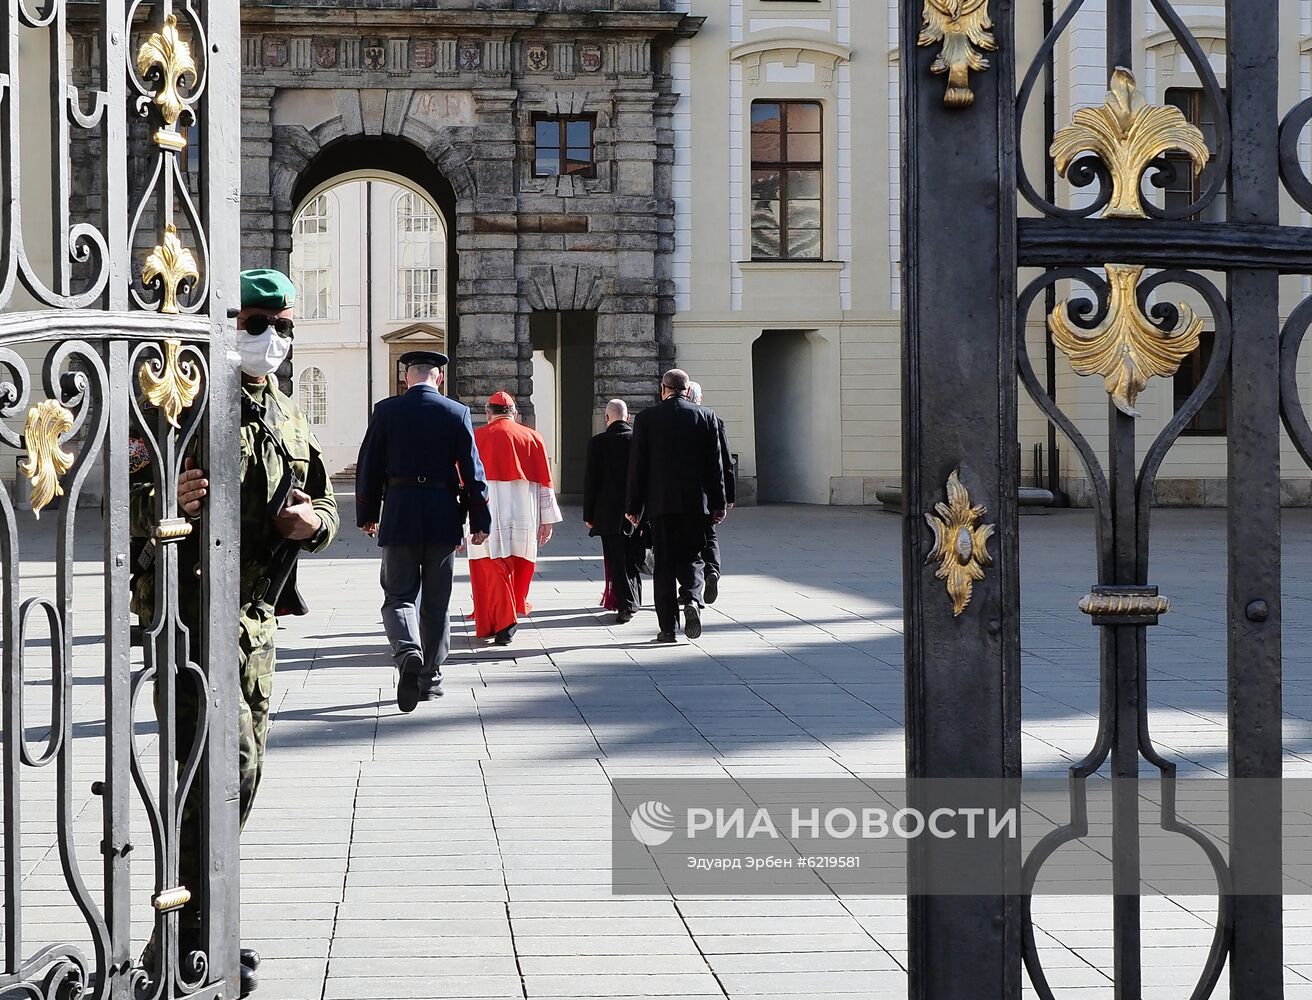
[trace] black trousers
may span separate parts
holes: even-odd
[[[704,579],[719,578],[721,574],[721,554],[715,523],[708,517],[704,518],[705,528],[704,540],[701,552],[701,557],[704,564]],[[687,603],[689,595],[686,589],[681,585],[679,591],[679,598],[681,603]]]
[[[715,524],[707,517],[706,522],[703,556],[707,576],[714,576],[718,578],[721,574],[721,553]]]
[[[674,632],[678,625],[679,594],[685,595],[685,602],[703,606],[704,564],[702,553],[706,539],[706,515],[698,513],[662,515],[651,519],[654,562],[653,591],[660,632]]]
[[[617,613],[635,614],[640,608],[642,603],[641,565],[642,550],[633,536],[621,534],[601,536],[604,561]]]

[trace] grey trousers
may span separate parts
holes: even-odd
[[[426,696],[433,684],[441,678],[441,668],[450,650],[450,628],[448,611],[453,582],[455,545],[388,545],[382,547],[381,584],[385,597],[382,609],[384,628],[392,647],[394,661],[400,669],[409,655],[419,654],[423,661],[420,683],[421,696]]]

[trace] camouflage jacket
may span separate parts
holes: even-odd
[[[244,613],[254,601],[256,583],[267,576],[274,553],[283,540],[269,516],[269,505],[283,481],[289,455],[295,482],[310,498],[326,529],[314,540],[301,543],[305,551],[320,551],[331,543],[340,526],[336,501],[319,446],[301,408],[278,390],[272,378],[260,383],[242,382],[243,401],[240,430],[240,586],[239,601]],[[151,564],[150,540],[157,520],[154,474],[142,456],[145,449],[134,449],[132,478],[133,608],[145,622],[153,612],[154,573]],[[194,618],[198,610],[199,589],[196,572],[199,561],[199,540],[195,532],[182,542],[179,554],[179,587],[184,617]],[[284,448],[279,448],[257,415],[262,407],[268,425],[278,432]]]

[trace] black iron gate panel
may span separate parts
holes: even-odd
[[[1169,0],[1104,0],[1108,92],[1103,106],[1077,109],[1067,122],[1053,121],[1054,50],[1087,2],[908,0],[902,4],[904,160],[904,325],[908,758],[911,777],[1010,779],[1020,774],[1017,381],[1073,446],[1091,484],[1097,529],[1094,576],[1079,608],[1101,632],[1099,731],[1090,750],[1069,772],[1071,822],[1044,836],[1028,853],[950,840],[913,845],[909,948],[913,997],[1020,996],[1022,962],[1039,997],[1053,998],[1030,918],[1033,889],[1056,850],[1088,832],[1087,783],[1102,769],[1111,776],[1114,979],[1117,998],[1141,996],[1141,767],[1160,774],[1164,803],[1153,821],[1201,849],[1213,871],[1217,908],[1211,949],[1196,981],[1181,996],[1208,998],[1228,968],[1231,996],[1283,997],[1281,797],[1282,751],[1280,537],[1281,422],[1304,458],[1312,462],[1312,432],[1297,394],[1296,363],[1312,317],[1312,299],[1296,307],[1281,331],[1280,275],[1312,273],[1312,233],[1280,222],[1283,195],[1312,211],[1312,184],[1299,157],[1299,142],[1312,118],[1312,98],[1280,118],[1278,59],[1281,23],[1278,0],[1233,0],[1225,4],[1227,60],[1224,88],[1187,23]],[[1168,451],[1229,374],[1227,599],[1229,831],[1226,850],[1174,813],[1175,764],[1156,747],[1149,729],[1147,630],[1171,609],[1153,582],[1149,536],[1157,476]],[[1177,107],[1152,103],[1135,80],[1136,16],[1152,9],[1196,73],[1216,128],[1206,136]],[[1100,454],[1039,374],[1023,332],[1038,322],[1046,329],[1048,355],[1062,354],[1076,375],[1101,379],[1108,395],[1106,451]],[[1153,378],[1170,378],[1198,348],[1205,318],[1214,332],[1210,357],[1193,391],[1154,438],[1143,435],[1135,400]],[[1006,873],[1014,895],[951,897],[952,874],[983,865]],[[1020,151],[1044,87],[1047,163],[1031,175]],[[1045,20],[1043,43],[1017,79],[1014,25]],[[1188,204],[1168,204],[1149,189],[1169,185],[1192,174]],[[1085,197],[1058,199],[1057,176]]]
[[[0,8],[6,39],[0,63],[0,453],[18,461],[14,481],[0,482],[0,637],[3,672],[3,960],[0,999],[235,997],[237,993],[237,693],[216,664],[236,663],[236,501],[222,484],[236,482],[236,370],[230,316],[237,305],[239,114],[238,4],[195,0],[6,0]],[[32,849],[59,857],[58,903],[75,915],[76,935],[26,920],[37,898],[49,907],[50,887],[30,891]],[[205,884],[182,885],[178,865],[182,808],[192,786],[202,790]],[[198,520],[180,516],[176,485],[186,454],[197,450],[211,471],[212,501]],[[132,591],[134,573],[161,595],[133,647]],[[189,625],[177,600],[180,572],[199,572],[203,591],[199,620]],[[193,898],[201,903],[205,924],[200,940],[180,950],[177,909]],[[199,720],[193,738],[179,740],[178,693],[187,685],[197,696]],[[24,793],[37,776],[52,774],[55,795],[48,829],[35,822],[43,802]],[[53,579],[25,573],[53,521]],[[99,594],[89,602],[75,561],[101,563]],[[93,878],[78,835],[98,837],[103,870]],[[95,692],[93,725],[73,717],[88,684]],[[185,538],[198,545],[199,566],[182,565],[178,549]],[[153,879],[132,881],[132,861],[152,857]],[[133,939],[133,908],[153,914]],[[89,769],[104,776],[92,785],[82,780]]]

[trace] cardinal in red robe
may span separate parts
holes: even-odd
[[[468,546],[476,634],[482,638],[493,638],[498,645],[509,645],[521,616],[532,610],[527,600],[539,549],[551,539],[552,526],[563,519],[555,496],[545,442],[536,431],[518,422],[515,399],[503,390],[491,395],[487,405],[488,423],[475,431],[475,443],[485,471],[493,526],[484,544]]]

